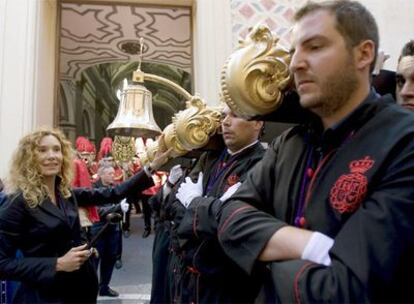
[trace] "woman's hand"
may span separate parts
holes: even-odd
[[[56,271],[72,272],[79,269],[83,264],[90,256],[91,254],[91,250],[87,249],[87,244],[85,244],[80,246],[71,248],[64,256],[57,258]]]

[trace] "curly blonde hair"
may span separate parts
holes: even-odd
[[[51,128],[42,128],[25,136],[20,140],[17,148],[13,155],[11,166],[6,188],[7,193],[13,193],[21,191],[30,208],[36,208],[48,195],[48,189],[43,180],[36,151],[41,139],[45,136],[51,135],[60,141],[63,158],[61,171],[58,175],[60,179],[59,188],[61,194],[66,198],[71,196],[70,190],[73,173],[73,157],[74,155],[71,143],[66,138],[66,137],[60,130]]]

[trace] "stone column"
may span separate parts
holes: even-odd
[[[39,125],[53,125],[53,111],[55,64],[56,18],[56,0],[38,0],[34,1],[20,0],[0,0],[0,149],[1,153],[0,162],[0,177],[4,178],[8,170],[11,155],[17,145],[18,140],[25,134]]]
[[[230,4],[230,0],[199,0],[195,3],[194,10],[194,70],[195,92],[200,94],[210,106],[219,104],[219,91],[220,71],[227,57],[231,54],[232,47],[231,11]]]

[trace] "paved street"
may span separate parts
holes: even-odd
[[[121,294],[119,298],[101,297],[98,298],[98,303],[103,304],[117,304],[124,303],[133,304],[148,303],[150,298],[152,264],[151,255],[154,236],[153,231],[149,237],[145,239],[142,238],[143,228],[144,228],[143,219],[134,214],[131,216],[131,233],[129,238],[123,238],[123,267],[120,269],[115,269],[113,275],[110,286]]]

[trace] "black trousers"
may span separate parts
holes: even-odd
[[[143,208],[144,224],[146,230],[151,230],[151,223],[152,209],[148,201],[151,196],[147,195],[143,195],[141,198]]]
[[[99,286],[100,290],[104,290],[108,288],[112,275],[116,260],[117,260],[121,246],[122,239],[121,230],[118,224],[114,225],[109,225],[103,233],[99,239],[96,244],[96,249],[98,250],[99,256],[98,258],[94,257],[96,268],[99,273]],[[100,230],[104,223],[97,223],[92,226],[91,230],[91,234],[94,235]]]

